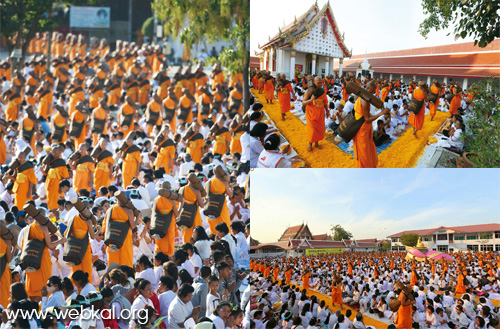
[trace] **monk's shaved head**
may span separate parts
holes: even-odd
[[[375,81],[371,80],[373,81],[369,81],[366,86],[367,89],[372,87],[376,87],[376,85]]]
[[[317,76],[314,78],[314,80],[315,82],[319,80],[320,81],[322,81],[321,77]]]

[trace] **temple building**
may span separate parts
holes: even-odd
[[[287,75],[287,79],[291,79],[297,74],[314,74],[326,76],[333,73],[334,59],[338,57],[340,65],[340,76],[342,72],[342,65],[343,59],[351,56],[351,52],[347,48],[344,42],[344,38],[337,25],[329,1],[323,8],[319,8],[317,2],[302,15],[289,24],[280,29],[274,37],[270,37],[267,43],[259,47],[262,51],[255,55],[259,57],[261,70],[269,70],[273,74],[282,73]]]

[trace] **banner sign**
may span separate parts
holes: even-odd
[[[303,65],[301,64],[295,64],[295,72],[303,72]]]
[[[305,252],[306,255],[310,255],[327,254],[336,254],[343,253],[345,250],[345,248],[330,248],[326,249],[306,249]]]
[[[70,26],[73,28],[110,28],[110,7],[100,7],[78,6],[70,6]]]

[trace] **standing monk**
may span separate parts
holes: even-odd
[[[320,149],[323,148],[319,145],[319,141],[323,139],[325,134],[325,113],[328,113],[328,101],[325,90],[322,88],[323,84],[321,77],[315,77],[314,82],[316,93],[313,95],[314,88],[310,88],[306,91],[302,105],[306,108],[307,130],[307,137],[309,142],[307,150],[311,152],[313,143],[315,143],[315,146]]]
[[[371,116],[370,111],[370,103],[359,96],[354,106],[355,116],[357,120],[364,116],[364,122],[354,138],[354,145],[353,149],[356,160],[356,168],[375,168],[378,163],[378,157],[376,147],[373,138],[373,129],[372,122],[376,120],[385,113],[389,113],[389,109],[385,109],[375,116]],[[371,81],[366,85],[366,90],[372,94],[374,93],[377,84],[373,81]]]
[[[135,132],[130,132],[125,141],[126,145],[125,150],[118,152],[119,157],[123,159],[122,170],[122,181],[123,187],[125,190],[127,186],[130,185],[131,181],[134,177],[138,177],[141,166],[142,158],[140,153],[140,149],[134,144],[134,140]]]
[[[271,76],[270,72],[267,72],[265,76],[264,83],[264,93],[266,100],[267,103],[273,104],[275,85],[275,79]]]
[[[83,143],[79,145],[78,153],[80,154],[80,157],[76,159],[71,157],[69,159],[69,164],[71,168],[74,172],[73,183],[73,187],[75,191],[80,191],[82,188],[90,192],[92,188],[93,182],[93,174],[95,170],[94,160],[87,154],[88,147],[86,143]]]
[[[99,148],[99,151],[93,152],[92,155],[94,159],[97,164],[96,165],[94,176],[94,189],[97,191],[103,186],[107,187],[111,185],[111,181],[114,161],[112,153],[105,148],[107,148],[108,140],[105,138],[108,136],[102,136],[96,148]]]
[[[182,230],[183,243],[189,242],[192,236],[194,227],[198,226],[202,226],[202,221],[201,216],[199,210],[200,206],[202,209],[205,205],[200,191],[194,187],[193,180],[197,180],[196,174],[192,173],[188,175],[188,184],[181,188],[179,192],[183,195],[183,200],[180,205],[178,213],[181,213],[184,204],[197,204],[196,215],[192,227],[188,229]]]
[[[61,180],[69,177],[68,170],[66,166],[66,162],[61,158],[61,154],[64,148],[59,144],[53,144],[52,147],[51,153],[52,160],[47,164],[44,163],[43,172],[47,175],[45,188],[47,193],[47,206],[49,210],[58,209],[59,191],[59,184]]]
[[[166,173],[169,174],[173,168],[173,162],[175,155],[175,144],[169,136],[170,130],[170,125],[164,125],[162,130],[159,134],[155,143],[154,149],[156,150],[158,154],[156,159],[154,163],[155,169],[162,167],[164,168]]]
[[[303,289],[309,289],[309,279],[311,275],[311,274],[308,269],[302,276],[302,285]]]
[[[408,299],[403,291],[399,294],[398,298],[401,303],[401,305],[398,310],[398,315],[395,322],[396,322],[397,326],[398,329],[411,329],[412,327],[412,309],[411,305],[415,302]]]
[[[161,214],[159,216],[170,215],[172,212],[172,216],[169,227],[166,234],[163,238],[159,239],[155,239],[155,248],[154,252],[162,252],[170,257],[171,257],[175,251],[175,238],[177,231],[176,221],[175,220],[179,215],[177,208],[176,201],[171,200],[166,198],[162,196],[158,196],[153,202],[154,207],[152,208],[153,213]],[[168,183],[166,187],[171,185],[167,181],[162,184]]]
[[[432,122],[436,113],[439,103],[440,96],[441,92],[441,87],[438,81],[434,80],[432,85],[430,89],[430,93],[429,98],[430,99],[431,96],[435,97],[436,99],[434,103],[429,100],[429,105],[431,120]]]
[[[425,102],[427,101],[428,89],[427,85],[423,82],[420,82],[418,88],[413,91],[413,97],[418,101],[424,101],[420,109],[417,114],[410,112],[410,115],[408,121],[413,127],[413,134],[416,139],[417,137],[417,131],[422,129],[423,127],[425,116]]]
[[[290,103],[293,95],[294,100],[295,98],[295,94],[291,85],[291,82],[286,80],[286,75],[282,73],[279,77],[280,81],[279,80],[276,86],[276,90],[278,91],[278,99],[280,106],[282,118],[282,121],[286,121],[285,120],[286,113],[290,111]]]
[[[26,161],[26,155],[24,152],[20,152],[17,157],[18,161],[20,165],[16,170],[15,178],[7,174],[14,182],[13,192],[15,193],[15,199],[14,203],[19,209],[23,209],[23,208],[27,201],[32,200],[32,196],[36,190],[37,179],[35,175],[32,162]]]

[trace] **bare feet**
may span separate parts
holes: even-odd
[[[430,121],[433,121],[434,117],[432,115]]]
[[[312,151],[312,145],[310,142],[307,147],[308,152],[309,151]]]
[[[318,142],[314,145],[319,149],[322,149],[322,145],[321,147]]]

